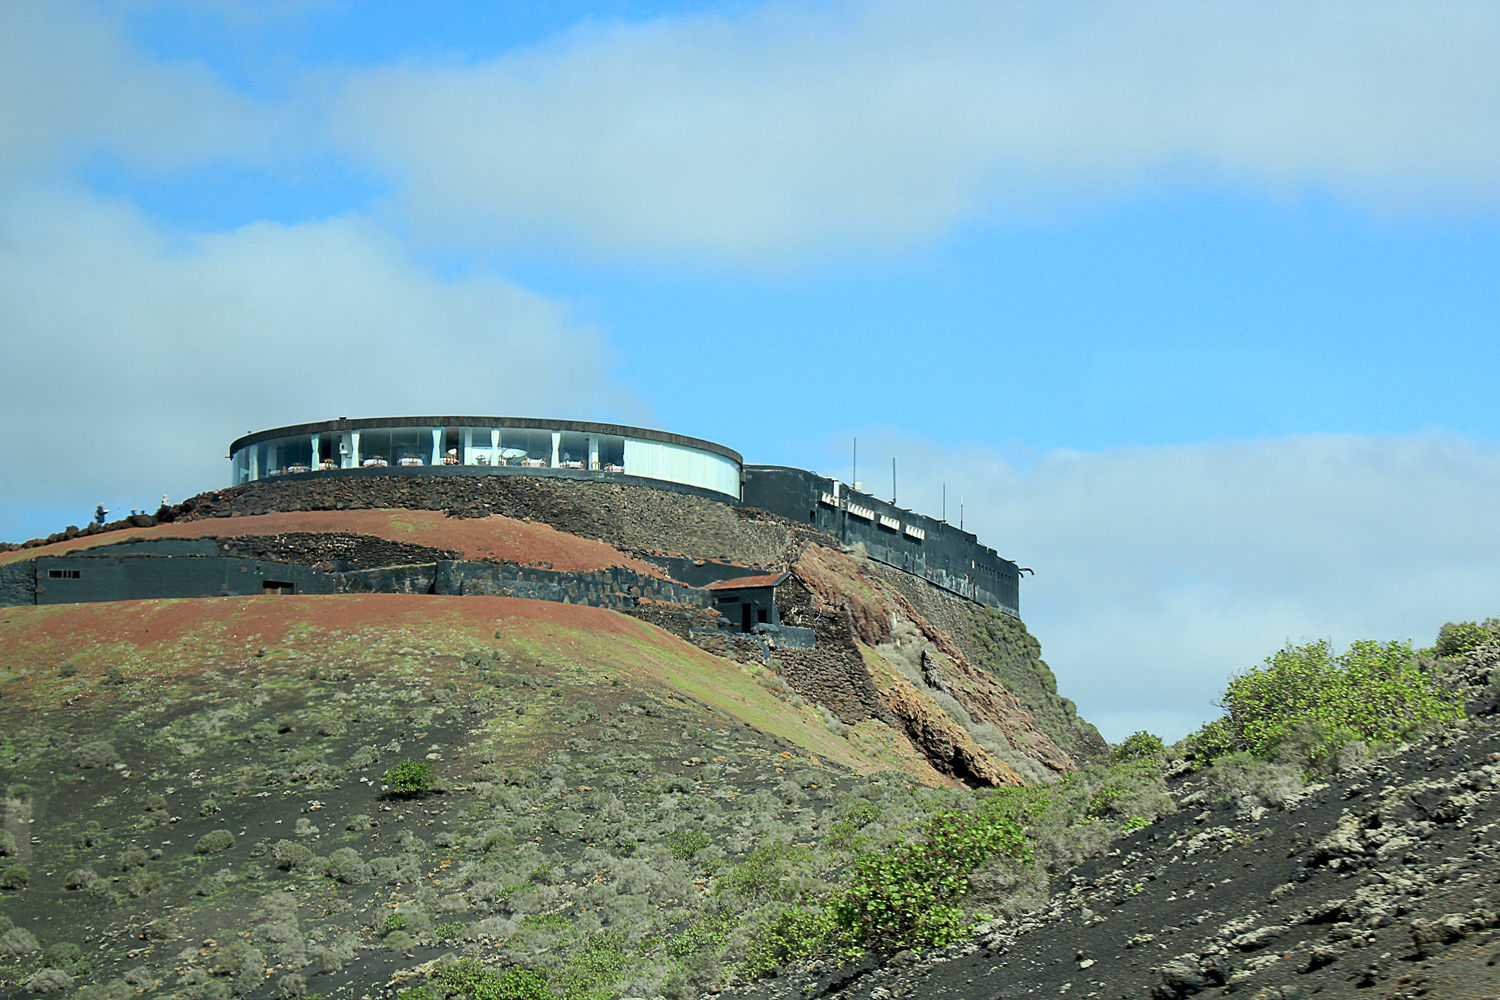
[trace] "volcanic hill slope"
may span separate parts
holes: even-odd
[[[285,480],[212,493],[104,532],[69,532],[0,554],[0,571],[46,553],[130,551],[159,538],[207,539],[216,553],[290,563],[387,567],[457,558],[585,573],[616,567],[664,580],[675,558],[792,574],[776,593],[782,620],[814,631],[816,650],[770,649],[714,627],[712,613],[649,600],[620,611],[506,597],[371,593],[0,607],[0,997],[73,991],[86,998],[370,997],[571,1000],[737,993],[756,998],[1029,997],[1500,998],[1500,728],[1500,645],[1471,667],[1475,718],[1310,787],[1291,769],[1197,769],[1114,755],[1062,696],[1024,627],[778,518],[648,488],[548,480],[390,480]],[[912,908],[932,884],[902,881],[923,844],[1007,829],[993,817],[1023,817],[1025,847],[1002,836],[959,888],[966,925],[948,897]],[[863,955],[807,947],[834,900],[860,925],[858,903],[871,888],[949,946],[913,951],[891,945],[914,926],[867,921]]]
[[[203,496],[110,531],[67,535],[0,555],[0,563],[168,537],[210,539],[221,553],[311,565],[336,559],[375,567],[453,556],[582,573],[616,565],[659,576],[662,554],[794,574],[777,594],[783,620],[815,631],[818,649],[774,651],[711,629],[713,614],[642,600],[630,616],[597,608],[499,597],[380,594],[189,599],[0,608],[0,786],[6,791],[0,849],[0,996],[78,989],[94,997],[360,996],[423,982],[435,959],[468,955],[545,978],[559,996],[692,995],[726,981],[758,925],[798,897],[816,895],[862,850],[900,840],[921,816],[977,786],[1056,779],[1105,749],[1096,732],[1071,712],[1021,624],[842,551],[833,540],[777,518],[641,487],[518,478],[471,482],[393,479],[356,490],[328,482],[259,483]],[[432,765],[436,785],[424,794],[398,795],[384,777],[404,760]],[[1000,676],[1026,678],[1024,702]]]

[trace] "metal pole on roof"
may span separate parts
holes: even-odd
[[[946,483],[944,482],[942,486],[942,519],[943,523],[946,523]]]
[[[857,436],[853,438],[853,454],[850,484],[852,488],[857,488]]]
[[[897,502],[896,497],[896,459],[893,455],[892,460],[892,505],[895,506]]]

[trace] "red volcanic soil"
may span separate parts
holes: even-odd
[[[495,596],[421,596],[390,594],[355,594],[133,601],[6,608],[0,621],[0,649],[24,658],[27,645],[51,642],[79,648],[105,641],[143,646],[170,643],[211,632],[218,640],[279,642],[293,626],[310,627],[315,632],[353,632],[365,627],[462,630],[493,635],[498,620],[520,617],[531,623],[575,631],[645,637],[654,632],[635,619],[592,607]]]
[[[659,568],[627,555],[604,542],[575,537],[543,524],[521,521],[497,515],[483,518],[449,518],[439,511],[368,509],[345,511],[301,511],[172,523],[146,528],[131,528],[0,554],[0,563],[45,556],[54,556],[134,539],[264,536],[296,532],[345,532],[457,551],[469,559],[488,558],[530,566],[546,563],[554,570],[586,572],[620,565],[646,575],[665,576]]]

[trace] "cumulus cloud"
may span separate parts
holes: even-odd
[[[783,262],[832,248],[889,247],[932,238],[977,213],[1026,214],[1164,179],[1253,185],[1272,192],[1325,189],[1384,209],[1434,203],[1492,210],[1500,203],[1500,75],[1493,73],[1493,53],[1500,44],[1500,8],[1482,4],[1328,3],[1107,3],[874,2],[733,8],[735,15],[693,14],[634,24],[588,24],[539,46],[473,62],[404,64],[351,75],[332,114],[334,132],[347,148],[387,170],[412,216],[437,238],[491,241],[545,235],[607,252],[701,255],[732,262]]]
[[[1500,522],[1492,513],[1500,483],[1500,447],[1442,435],[1389,436],[1319,435],[1086,453],[1058,451],[1016,459],[985,449],[945,451],[925,442],[861,436],[861,455],[899,454],[905,482],[948,485],[950,519],[957,521],[959,496],[964,497],[966,526],[1002,554],[1036,570],[1022,584],[1022,614],[1057,674],[1061,691],[1079,702],[1081,712],[1115,741],[1142,727],[1176,738],[1218,713],[1213,704],[1231,673],[1255,666],[1283,644],[1327,637],[1342,645],[1359,638],[1408,639],[1429,646],[1443,622],[1500,614]],[[938,498],[930,487],[901,501],[935,513]]]
[[[565,307],[492,275],[479,273],[448,280],[438,278],[377,227],[357,215],[290,227],[266,222],[210,234],[164,232],[131,207],[63,191],[26,190],[0,202],[0,421],[15,431],[0,440],[0,538],[12,540],[63,525],[25,523],[25,511],[71,509],[77,524],[101,497],[111,506],[154,505],[164,490],[176,498],[227,483],[226,446],[246,430],[338,416],[477,413],[641,416],[643,407],[611,375],[612,356],[596,331],[573,321]]]

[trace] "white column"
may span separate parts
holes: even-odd
[[[591,434],[587,437],[588,445],[588,451],[587,468],[591,470],[596,470],[600,467],[598,440],[596,436]]]
[[[361,456],[360,452],[361,438],[361,432],[357,430],[351,431],[350,467],[358,469],[361,465]]]
[[[432,456],[430,464],[435,465],[441,465],[444,454],[445,428],[432,428]]]
[[[500,463],[501,433],[499,428],[491,429],[491,465]]]
[[[462,433],[463,439],[462,447],[463,449],[463,456],[462,460],[464,465],[470,465],[474,464],[473,457],[473,428],[465,428]]]
[[[551,460],[550,467],[557,468],[560,460],[559,456],[561,432],[555,431],[551,433]]]
[[[311,436],[310,444],[311,452],[309,467],[314,471],[318,470],[320,465],[320,445],[321,435],[316,433]]]
[[[249,447],[248,468],[248,479],[252,481],[259,478],[260,474],[260,453],[262,446],[259,444],[255,444]]]

